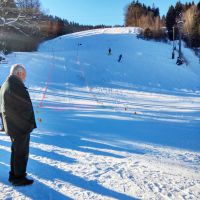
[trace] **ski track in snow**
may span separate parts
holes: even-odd
[[[34,199],[49,200],[75,199],[79,200],[88,199],[103,200],[120,199],[124,200],[129,199],[161,200],[200,199],[200,148],[199,144],[200,116],[200,71],[197,66],[197,60],[188,49],[184,49],[184,53],[189,56],[190,68],[185,66],[177,68],[169,59],[162,57],[171,49],[171,45],[144,41],[135,39],[135,34],[139,32],[139,28],[117,28],[113,29],[100,29],[67,35],[42,44],[38,52],[28,53],[14,53],[8,56],[10,64],[18,62],[23,63],[27,66],[29,80],[27,84],[33,101],[37,121],[39,128],[32,133],[30,148],[30,156],[28,168],[28,175],[34,179],[35,183],[30,187],[12,187],[8,180],[10,148],[10,139],[4,133],[0,133],[0,168],[1,172],[0,185],[0,199]],[[156,51],[163,63],[161,71],[158,59],[151,59],[153,53],[146,50],[154,48],[156,44],[164,51]],[[123,61],[120,65],[116,65],[116,57],[120,52],[115,49],[122,49],[127,52],[123,57]],[[4,65],[1,69],[1,82],[7,76],[9,67]],[[102,56],[110,45],[113,47],[113,57]],[[78,58],[76,43],[84,43]],[[134,72],[131,71],[133,59],[138,61],[138,65],[134,65]],[[94,42],[97,46],[95,53],[93,48]],[[97,38],[103,42],[95,43]],[[99,65],[97,57],[102,61]]]
[[[66,177],[61,177],[59,174],[55,173],[55,177],[51,180],[45,179],[31,173],[29,175],[37,181],[62,194],[73,199],[119,199],[131,199],[131,196],[143,199],[198,199],[199,194],[198,190],[200,186],[199,163],[192,166],[180,158],[186,157],[191,158],[194,153],[158,147],[149,146],[144,147],[139,144],[134,144],[149,151],[150,152],[143,155],[139,155],[123,151],[118,151],[99,148],[93,148],[93,150],[112,154],[118,157],[121,156],[121,158],[115,158],[111,156],[102,156],[75,150],[49,145],[39,143],[31,142],[31,148],[38,149],[48,153],[48,152],[74,159],[76,162],[71,164],[57,160],[55,155],[55,159],[51,159],[47,157],[31,154],[30,159],[42,164],[52,167],[52,172],[57,169],[66,172]],[[3,194],[2,198],[10,195],[14,198],[26,199],[24,196],[10,187],[3,185],[2,188]],[[114,190],[119,195],[111,194],[117,198],[109,198],[109,190]],[[8,136],[1,136],[0,141],[9,141]],[[10,148],[0,145],[0,150],[10,151]],[[103,191],[106,190],[108,194],[104,196],[97,193]],[[88,147],[84,146],[80,148],[91,149]],[[79,181],[78,186],[73,184]],[[154,150],[154,152],[152,152],[148,149]],[[155,153],[155,149],[158,151]]]

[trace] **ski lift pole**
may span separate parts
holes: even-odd
[[[77,45],[77,56],[76,54],[77,60],[77,64],[79,61],[79,47],[83,44],[79,43]]]
[[[180,15],[180,17],[178,21],[178,25],[179,35],[179,57],[182,58],[182,52],[181,47],[182,43],[181,45],[182,33],[183,25],[182,14],[180,13],[179,17]]]
[[[179,27],[179,57],[182,58],[181,44],[182,32],[181,27]],[[180,21],[179,23],[181,23]]]
[[[173,25],[173,44],[172,55],[172,59],[176,58],[175,57],[175,27]]]
[[[183,64],[183,59],[181,47],[182,47],[181,41],[182,37],[182,33],[183,27],[184,22],[182,17],[182,13],[180,13],[178,19],[177,20],[177,24],[179,32],[179,56],[177,62],[178,65]]]
[[[198,53],[199,63],[200,65],[200,50],[199,48]]]
[[[175,27],[173,25],[173,52],[175,48]]]

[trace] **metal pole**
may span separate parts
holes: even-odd
[[[77,63],[79,64],[80,63],[79,58],[79,46],[83,45],[80,43],[78,43],[77,48]]]
[[[179,55],[177,60],[177,64],[179,65],[183,64],[183,59],[181,47],[182,43],[181,45],[182,34],[183,26],[184,22],[182,16],[182,14],[180,13],[177,19],[177,23],[179,34]]]
[[[181,43],[182,33],[180,26],[179,28],[179,58],[182,58]]]
[[[77,64],[79,60],[78,52],[79,48],[79,44],[78,42],[77,49],[77,56],[76,54],[77,60]]]
[[[175,27],[173,25],[173,46],[172,55],[172,59],[176,58],[175,57],[175,52],[174,54],[175,49],[174,40],[175,39],[174,36],[174,29]]]
[[[174,43],[176,42],[174,42],[175,38],[175,30],[174,32],[175,27],[173,25],[173,51],[175,47]]]

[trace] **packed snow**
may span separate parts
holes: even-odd
[[[140,31],[140,28],[124,28],[96,29],[67,35],[42,43],[37,52],[27,53],[13,53],[7,56],[8,64],[0,65],[0,79],[2,84],[9,73],[10,66],[15,63],[23,63],[27,68],[27,77],[26,84],[29,89],[34,106],[38,128],[31,134],[30,155],[28,166],[28,176],[34,179],[35,183],[31,186],[23,187],[13,187],[8,181],[10,150],[10,138],[4,133],[0,132],[0,199],[39,199],[43,200],[82,199],[108,200],[115,199],[125,200],[132,199],[175,199],[200,199],[200,64],[198,59],[190,49],[183,48],[183,53],[188,63],[180,66],[176,66],[176,60],[171,59],[172,45],[168,43],[140,40],[136,36]],[[121,53],[123,57],[121,62],[116,61]],[[112,48],[112,55],[108,54],[108,48]]]

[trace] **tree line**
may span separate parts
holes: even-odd
[[[0,0],[0,51],[8,52],[15,51],[31,51],[36,50],[39,44],[40,43],[45,40],[54,38],[66,34],[91,29],[108,27],[110,26],[98,25],[100,26],[83,25],[53,16],[47,14],[41,10],[40,0]],[[128,5],[125,12],[125,26],[130,26],[141,27],[144,31],[138,36],[147,39],[164,40],[173,39],[173,28],[174,30],[174,36],[176,40],[178,36],[177,19],[180,13],[182,13],[184,23],[183,30],[183,38],[188,47],[192,48],[196,48],[200,47],[200,1],[197,5],[194,2],[182,4],[181,2],[177,2],[175,6],[170,6],[166,15],[161,17],[159,9],[153,4],[151,7],[141,3],[137,0]]]
[[[199,3],[195,4],[194,2],[182,4],[181,2],[177,2],[175,6],[170,6],[166,16],[166,26],[168,31],[168,35],[170,40],[173,40],[173,26],[174,28],[174,36],[176,40],[178,36],[177,21],[178,18],[181,12],[182,16],[183,24],[183,31],[182,29],[183,35],[183,39],[186,43],[188,47],[193,48],[195,48],[200,47],[200,0]]]
[[[79,23],[71,22],[67,20],[54,16],[49,15],[41,10],[40,0],[0,0],[0,51],[4,51],[6,53],[13,51],[32,51],[36,50],[38,46],[42,41],[50,39],[66,34],[85,30],[106,27],[103,25],[96,26],[86,25],[80,25]]]
[[[165,31],[164,33],[163,28],[165,25],[165,17],[160,18],[160,13],[159,8],[155,7],[154,3],[152,7],[151,7],[141,3],[137,0],[138,1],[134,1],[127,6],[125,13],[125,26],[130,26],[141,27],[143,30],[140,36],[145,38],[148,39],[154,39],[161,40],[165,38]]]
[[[178,33],[177,20],[181,13],[183,21],[183,37],[182,39],[186,42],[187,46],[191,48],[195,48],[200,47],[200,1],[196,5],[194,2],[182,4],[179,0],[175,6],[170,6],[166,15],[161,17],[160,15],[159,8],[156,8],[155,5],[151,7],[141,3],[137,0],[138,1],[134,1],[127,6],[125,13],[125,26],[131,26],[142,27],[143,31],[140,36],[149,39],[154,39],[158,40],[167,39],[173,40],[173,28],[174,30],[174,39],[178,39]]]

